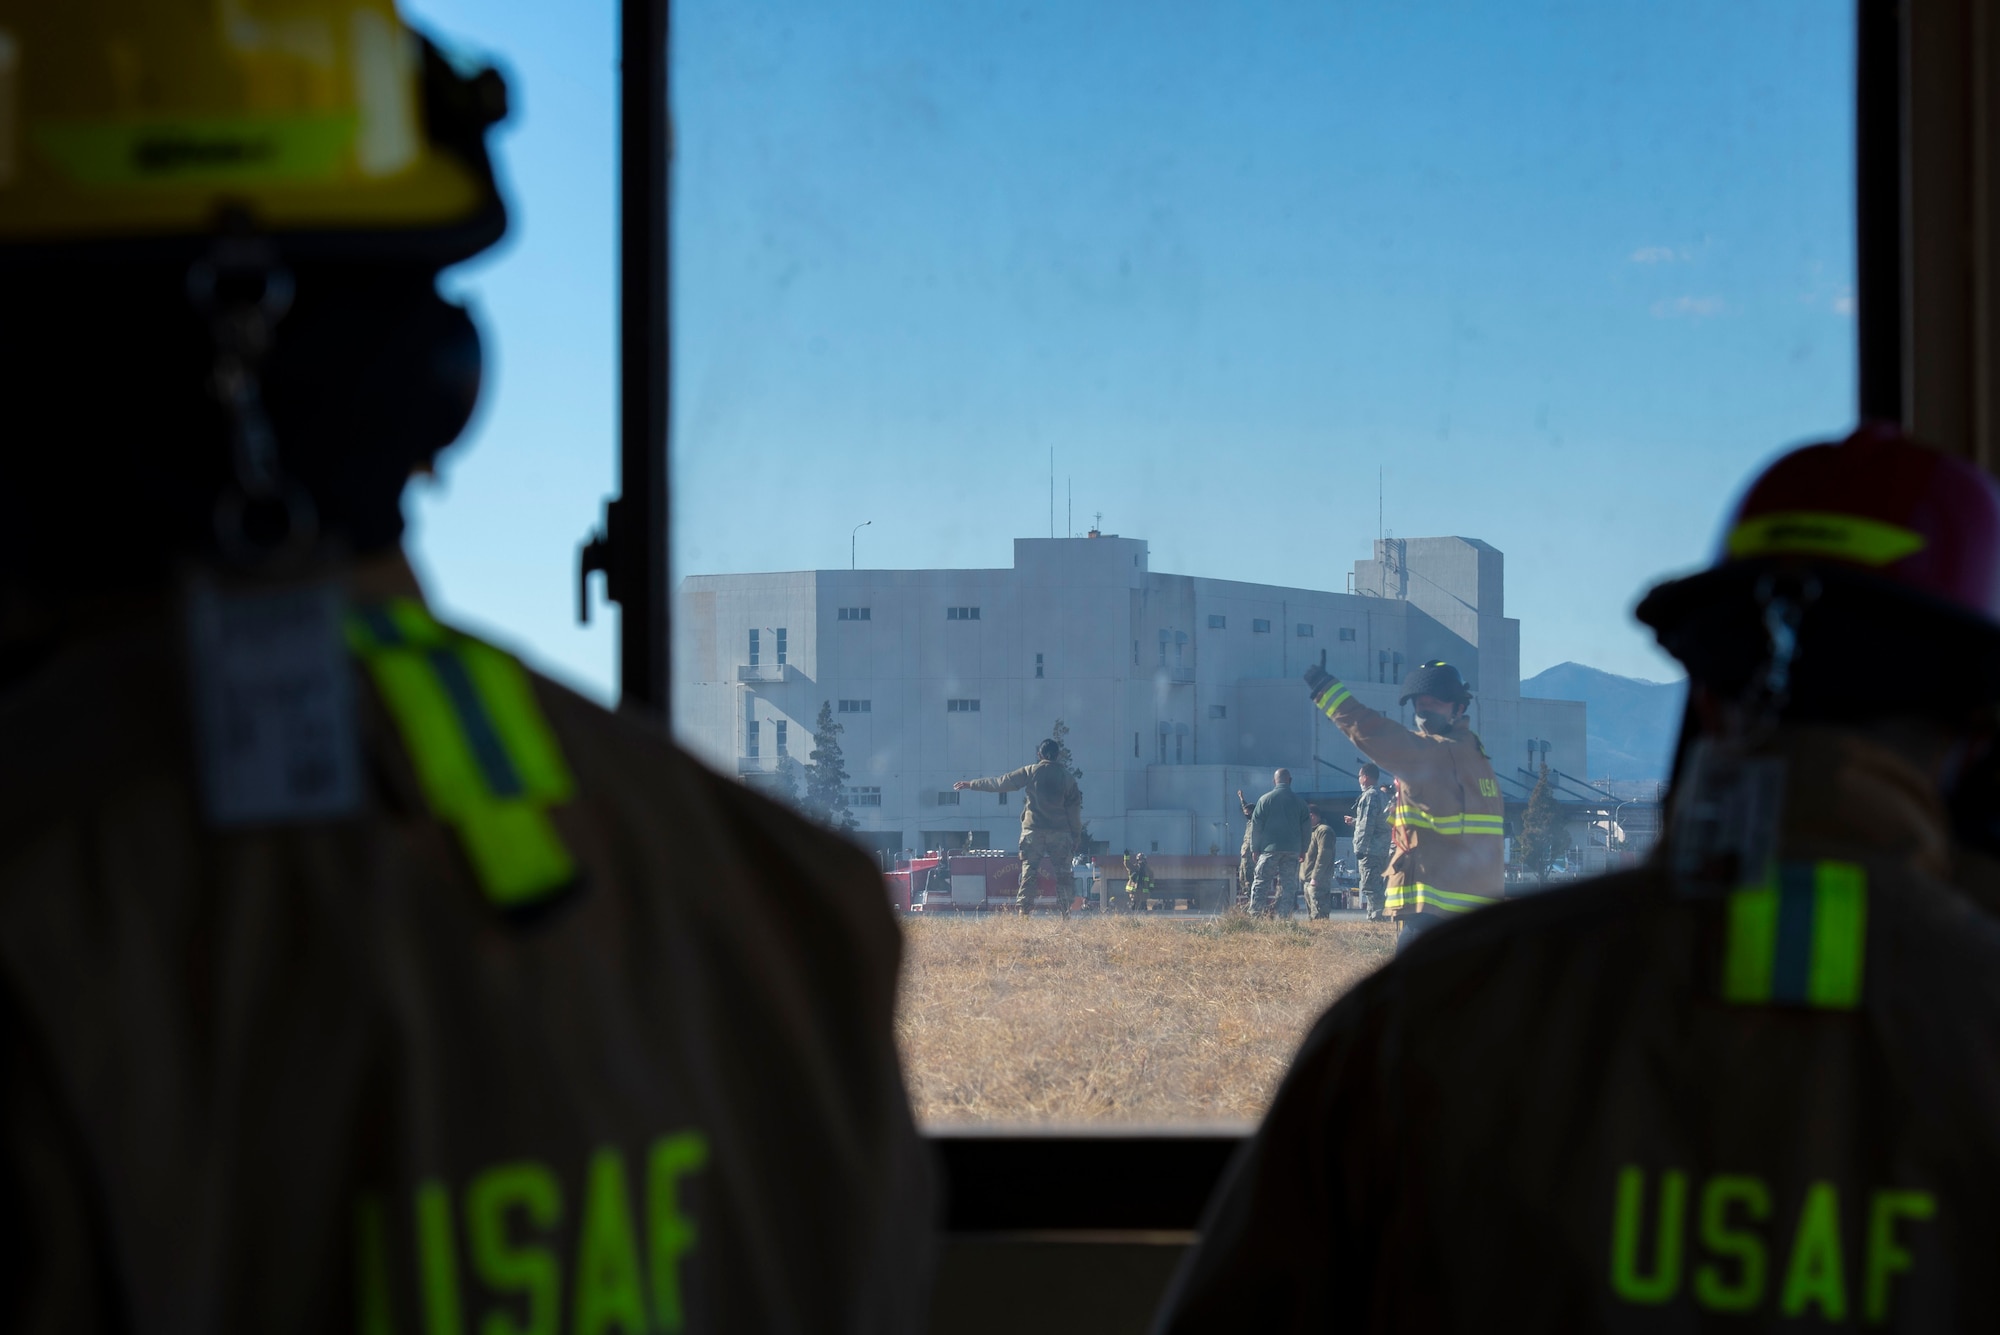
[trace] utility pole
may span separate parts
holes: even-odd
[[[1050,453],[1049,518],[1050,534],[1051,540],[1056,536],[1054,521],[1054,483],[1055,479],[1054,458],[1054,450],[1051,446]]]
[[[855,526],[851,532],[850,557],[850,568],[852,572],[856,567],[856,553],[859,528],[872,525],[872,520],[863,522]]]

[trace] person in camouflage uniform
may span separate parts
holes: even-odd
[[[1032,911],[1042,859],[1051,859],[1057,871],[1058,911],[1067,916],[1069,901],[1066,870],[1082,839],[1081,794],[1073,776],[1059,762],[1061,746],[1051,738],[1038,745],[1038,760],[1005,775],[953,783],[954,789],[1002,793],[1024,791],[1019,852],[1021,867],[1017,909],[1024,917]]]
[[[1273,789],[1261,797],[1252,811],[1251,842],[1257,858],[1247,909],[1253,914],[1291,918],[1296,906],[1300,862],[1304,854],[1308,831],[1306,803],[1292,791],[1292,772],[1282,768],[1273,773]]]
[[[1360,880],[1360,890],[1369,921],[1382,917],[1385,872],[1392,852],[1389,823],[1393,796],[1382,787],[1380,767],[1371,761],[1360,766],[1359,777],[1362,790],[1351,815],[1345,817],[1346,824],[1352,827],[1351,834]]]
[[[1236,902],[1239,907],[1248,907],[1250,888],[1253,882],[1256,859],[1251,842],[1253,830],[1252,824],[1253,808],[1239,788],[1236,794],[1244,821],[1244,831],[1239,854],[1239,881]]]
[[[1314,919],[1329,918],[1340,893],[1335,884],[1335,862],[1329,851],[1331,828],[1322,818],[1318,806],[1308,805],[1308,816],[1311,826],[1305,858],[1300,868],[1300,879],[1304,886],[1309,915]]]

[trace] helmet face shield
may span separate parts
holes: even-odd
[[[398,16],[391,0],[0,0],[0,248],[205,238],[224,217],[241,216],[256,230],[354,256],[417,257],[430,250],[442,264],[473,253],[497,237],[505,219],[483,151],[463,152],[467,137],[435,122],[466,107],[439,84],[460,79]]]

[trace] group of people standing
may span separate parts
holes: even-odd
[[[1404,703],[1416,702],[1415,731],[1355,703],[1345,687],[1321,672],[1312,698],[1366,754],[1392,755],[1410,778],[1397,780],[1393,798],[1378,762],[1366,761],[1358,771],[1361,792],[1343,821],[1350,831],[1368,919],[1397,919],[1408,938],[1444,916],[1500,895],[1502,814],[1497,782],[1479,740],[1463,723],[1471,692],[1452,666],[1436,661],[1419,667],[1405,684]],[[1292,772],[1282,767],[1273,773],[1273,787],[1253,805],[1237,790],[1245,827],[1240,866],[1241,906],[1259,916],[1293,916],[1302,890],[1309,916],[1329,918],[1338,898],[1332,827],[1318,808],[1294,792]],[[1082,794],[1054,739],[1040,742],[1036,761],[1003,775],[957,781],[955,791],[1023,792],[1017,913],[1031,914],[1045,870],[1056,885],[1057,912],[1067,916],[1073,896],[1063,892],[1063,872],[1088,877],[1081,813]],[[1127,851],[1124,907],[1149,899],[1154,879],[1144,855]],[[1429,853],[1418,852],[1427,833]]]
[[[1273,773],[1273,788],[1252,805],[1238,789],[1237,800],[1246,823],[1238,867],[1242,893],[1238,902],[1250,912],[1266,916],[1292,916],[1302,889],[1310,918],[1328,918],[1342,895],[1336,880],[1339,868],[1332,843],[1339,837],[1316,803],[1307,802],[1292,791],[1292,774],[1282,767]],[[1363,905],[1370,921],[1385,917],[1386,876],[1392,850],[1391,827],[1393,804],[1379,765],[1369,760],[1357,770],[1361,791],[1343,822],[1352,841]]]

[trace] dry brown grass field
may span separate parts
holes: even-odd
[[[1201,923],[1093,913],[1069,919],[992,916],[907,918],[905,970],[898,1019],[899,1039],[918,1118],[928,1124],[975,1122],[1250,1122],[1262,1116],[1302,1036],[1327,1005],[1392,955],[1393,928],[1357,920],[1265,922],[1234,915]]]

